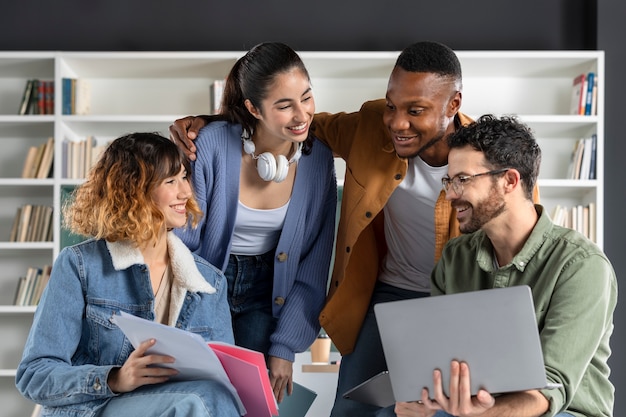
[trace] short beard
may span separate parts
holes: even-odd
[[[506,204],[501,194],[499,194],[494,186],[493,186],[487,199],[479,202],[475,205],[472,205],[472,216],[466,224],[460,226],[460,231],[463,233],[472,233],[482,228],[486,224],[500,215],[506,210]]]

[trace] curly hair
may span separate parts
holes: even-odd
[[[531,129],[514,116],[504,116],[498,118],[490,114],[485,114],[467,126],[460,128],[448,137],[448,145],[450,149],[470,146],[475,150],[482,152],[491,169],[510,168],[516,169],[520,174],[523,189],[527,198],[532,200],[532,195],[539,173],[541,161],[541,150],[535,139]]]
[[[165,179],[179,174],[183,166],[189,174],[191,168],[189,162],[175,144],[168,139],[155,133],[131,133],[118,138],[109,144],[100,159],[90,171],[85,182],[76,188],[63,207],[63,216],[64,224],[72,233],[111,241],[126,240],[141,246],[156,240],[165,229],[165,217],[152,199],[153,190]],[[202,214],[193,194],[187,201],[186,206],[188,219],[187,226],[196,227]]]
[[[403,50],[396,61],[395,66],[409,72],[416,72],[433,73],[451,81],[456,84],[458,90],[462,90],[462,71],[460,62],[454,51],[446,45],[437,42],[429,41],[421,41],[410,45]]]

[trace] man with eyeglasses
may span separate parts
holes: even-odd
[[[537,180],[542,153],[529,128],[512,117],[496,118],[487,114],[467,127],[461,128],[449,137],[448,175],[441,180],[464,235],[448,242],[439,261],[433,270],[431,292],[433,296],[501,287],[528,285],[532,290],[548,382],[562,384],[562,388],[508,393],[495,397],[483,389],[474,398],[469,393],[471,370],[466,363],[451,362],[448,396],[444,396],[440,371],[433,371],[434,392],[423,389],[420,402],[395,404],[397,416],[469,416],[480,417],[503,416],[613,416],[614,388],[609,379],[610,370],[607,363],[610,353],[609,340],[613,330],[613,314],[617,299],[617,286],[615,274],[610,262],[598,247],[577,231],[554,225],[543,207],[532,202],[532,191]]]

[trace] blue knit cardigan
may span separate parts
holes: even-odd
[[[306,350],[318,334],[320,327],[318,317],[325,301],[334,238],[337,201],[336,179],[332,152],[322,143],[315,140],[310,155],[303,155],[298,162],[296,177],[284,224],[274,256],[273,313],[278,319],[277,328],[270,338],[270,355],[293,361],[296,353]],[[200,206],[205,215],[197,229],[176,229],[177,233],[189,248],[223,271],[227,267],[237,210],[242,149],[241,138],[242,129],[240,125],[223,122],[213,122],[201,130],[195,142],[197,149],[197,158],[192,168],[192,183]]]

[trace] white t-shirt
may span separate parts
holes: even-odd
[[[379,278],[382,282],[404,289],[423,292],[430,292],[430,275],[434,265],[435,238],[434,223],[434,208],[441,189],[441,179],[447,172],[447,166],[437,167],[428,166],[419,156],[409,160],[407,175],[398,187],[394,191],[384,208],[385,234],[388,250],[387,254],[384,259]]]
[[[240,202],[238,204],[236,220],[231,245],[231,254],[240,255],[261,255],[276,247],[282,230],[289,202],[279,208],[263,210],[248,207]]]

